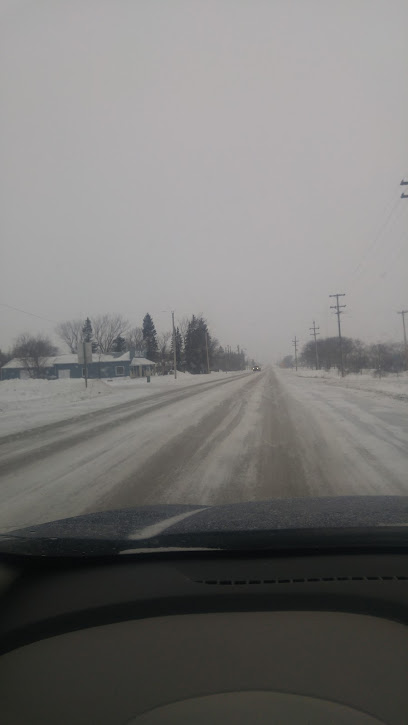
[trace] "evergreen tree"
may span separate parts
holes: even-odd
[[[188,323],[185,335],[184,345],[184,349],[185,365],[188,372],[195,372],[194,346],[194,332],[196,325],[196,319],[194,314],[191,319]]]
[[[87,317],[81,331],[81,342],[92,342],[92,352],[94,353],[98,351],[98,344],[93,340],[94,336],[93,329],[91,321],[89,317]]]
[[[112,352],[117,353],[121,353],[126,351],[127,343],[126,344],[126,339],[120,335],[113,341],[112,348]]]
[[[92,342],[93,336],[93,330],[91,321],[89,317],[87,317],[85,322],[82,328],[82,341],[85,342]]]
[[[176,358],[178,362],[179,360],[180,365],[182,364],[183,348],[183,339],[179,328],[178,326],[175,333],[176,351]]]
[[[182,367],[183,342],[183,339],[178,326],[175,331],[175,339],[176,353],[177,369],[181,369]],[[172,335],[171,346],[171,360],[173,360],[174,350],[173,337]]]
[[[185,340],[185,361],[187,370],[194,374],[207,372],[207,343],[210,362],[213,346],[206,322],[202,317],[197,318],[193,315],[188,324]]]
[[[158,348],[157,335],[154,323],[152,317],[147,313],[143,320],[143,339],[145,344],[146,352],[146,358],[154,362],[158,360]]]

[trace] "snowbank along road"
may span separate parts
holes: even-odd
[[[5,531],[18,527],[93,511],[156,503],[213,504],[284,497],[383,493],[394,494],[408,493],[408,433],[407,402],[365,392],[329,385],[320,379],[301,378],[289,371],[267,369],[261,373],[246,373],[206,380],[190,387],[172,389],[107,407],[73,418],[0,438],[0,479],[1,493],[0,530]]]

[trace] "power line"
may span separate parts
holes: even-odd
[[[373,238],[362,253],[360,260],[351,272],[350,276],[352,276],[357,272],[360,267],[362,263],[370,252],[375,246],[392,217],[397,207],[399,202],[395,198],[395,191],[394,191],[391,198],[389,203],[386,206],[384,210],[386,216],[384,220],[380,225],[378,229]],[[391,202],[392,204],[391,208],[389,208]]]
[[[377,284],[378,278],[382,275],[384,268],[388,269],[395,261],[395,255],[399,256],[404,249],[406,234],[405,225],[400,233],[394,236],[392,242],[390,237],[386,236],[371,258],[354,278],[349,280],[349,285],[355,288],[356,293],[360,292],[364,289],[370,289],[373,285]],[[398,214],[394,217],[394,222],[403,220],[408,214],[408,206],[401,205],[402,213]],[[405,239],[404,240],[401,248],[400,244],[401,239]],[[356,286],[358,282],[358,289]]]
[[[380,247],[382,247],[384,243],[388,243],[388,238],[381,240],[383,234],[392,219],[392,225],[403,216],[401,213],[394,216],[394,212],[398,206],[399,202],[399,198],[395,199],[394,194],[393,195],[394,203],[388,212],[384,221],[381,225],[373,240],[365,250],[362,255],[358,264],[354,269],[349,278],[349,284],[358,281],[364,271],[364,264],[371,252],[373,252],[378,243],[381,242]],[[408,185],[408,181],[404,179],[400,182],[400,185]],[[401,193],[401,198],[408,198],[408,194]],[[388,210],[389,204],[387,204],[386,208]]]
[[[33,317],[57,324],[58,321],[50,319],[40,315],[35,314],[7,304],[5,303],[1,303],[0,301],[0,305],[7,308]]]
[[[387,275],[395,263],[400,259],[401,255],[407,248],[407,239],[405,235],[401,245],[396,249],[396,253],[392,256],[386,269],[381,273],[380,277],[383,277]],[[405,233],[406,235],[406,230]]]
[[[8,304],[0,302],[0,306],[2,306],[12,310],[17,311],[23,314],[36,318],[55,324],[59,324],[59,321],[45,317],[46,316],[39,315]],[[167,310],[157,310],[152,312],[153,315],[156,315],[162,312],[167,312]],[[186,315],[189,313],[185,313]]]
[[[376,239],[381,235],[383,229],[387,224],[397,206],[395,196],[395,182],[392,182],[392,189],[388,197],[388,201],[380,208],[375,216],[375,224],[368,229],[364,234],[364,238],[373,238],[373,241],[369,242],[366,249],[362,253],[362,257],[366,256],[369,246],[374,244]],[[346,234],[342,236],[348,238],[355,236],[355,232],[358,227],[355,222],[350,225]],[[354,272],[351,269],[348,276],[351,277]],[[358,267],[362,261],[361,259],[357,266]]]
[[[369,277],[366,280],[356,291],[355,294],[363,292],[364,295],[371,292],[378,285],[381,280],[385,279],[403,253],[407,251],[407,244],[406,229],[399,238],[399,242],[401,239],[401,244],[395,249],[395,253],[389,256],[388,262],[386,266],[379,269]]]
[[[399,204],[399,199],[396,199],[392,208],[386,218],[380,229],[363,253],[358,264],[353,270],[349,278],[349,283],[356,283],[364,272],[367,261],[372,261],[372,255],[374,251],[378,252],[383,247],[384,241],[388,243],[388,235],[384,240],[383,236],[385,231],[391,227],[403,216],[403,212],[398,210],[396,214],[394,214]]]
[[[387,243],[386,254],[382,259],[372,260],[372,267],[371,271],[361,285],[360,281],[359,288],[360,293],[362,288],[369,291],[378,284],[379,280],[385,278],[395,264],[406,250],[407,234],[405,222],[400,234],[394,238],[392,245],[388,239],[383,240]],[[402,220],[404,222],[408,214],[408,205],[402,204],[400,207],[403,213],[398,215],[398,221]]]

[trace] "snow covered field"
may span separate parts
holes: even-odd
[[[338,371],[333,369],[329,371],[319,370],[304,370],[299,368],[298,372],[292,370],[287,373],[300,377],[317,378],[328,384],[341,386],[345,388],[360,390],[387,396],[397,399],[408,401],[408,372],[404,372],[399,374],[384,374],[380,377],[375,375],[373,371],[363,371],[363,374],[348,374],[343,378],[339,375]]]
[[[141,400],[161,392],[170,391],[189,386],[197,385],[233,376],[235,373],[211,373],[210,377],[203,375],[191,375],[187,373],[178,373],[177,380],[172,376],[151,376],[151,382],[147,383],[145,378],[138,379],[120,378],[109,380],[89,380],[87,389],[84,380],[77,379],[45,380],[12,380],[0,382],[0,437],[85,414],[94,411],[100,410],[132,400]]]

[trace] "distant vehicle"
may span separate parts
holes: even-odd
[[[256,365],[254,366],[253,366],[252,370],[255,371],[261,371],[261,367]]]

